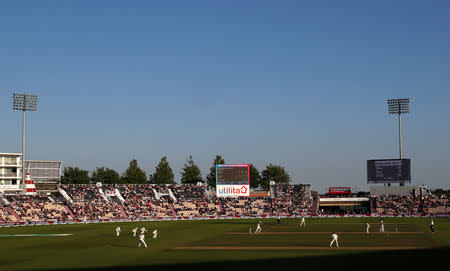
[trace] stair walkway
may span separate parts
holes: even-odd
[[[177,214],[173,204],[170,204],[170,208],[173,216],[176,217],[177,217]]]
[[[67,212],[75,219],[77,219],[73,212],[72,211],[69,207],[70,206],[64,205],[64,207],[66,211]]]
[[[118,205],[120,209],[120,212],[123,217],[127,219],[129,219],[129,217],[126,212],[122,205]]]
[[[63,188],[58,187],[58,190],[63,197],[69,202],[72,202],[72,200],[65,190],[61,189]]]

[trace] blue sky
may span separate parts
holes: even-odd
[[[32,159],[62,160],[65,166],[77,166],[90,170],[98,166],[110,167],[122,172],[134,157],[147,172],[152,172],[162,156],[167,156],[178,181],[180,169],[191,154],[205,176],[214,156],[220,153],[228,163],[253,163],[261,170],[269,163],[281,164],[288,170],[294,182],[311,183],[314,189],[321,191],[331,185],[345,185],[366,190],[366,159],[396,158],[398,154],[396,118],[387,114],[386,98],[411,97],[411,113],[404,117],[404,155],[412,159],[413,183],[449,188],[450,88],[450,3],[445,1],[148,1],[18,1],[0,4],[0,119],[2,123],[0,152],[21,152],[21,115],[11,109],[12,93],[25,90],[40,96],[39,110],[28,115],[28,157]]]

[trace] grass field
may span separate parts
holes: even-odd
[[[386,233],[379,233],[378,218],[311,218],[306,220],[306,227],[300,228],[298,219],[282,219],[281,224],[277,224],[275,219],[263,219],[261,235],[249,234],[249,229],[255,230],[257,220],[170,221],[57,225],[0,228],[0,271],[17,270],[79,269],[84,270],[114,269],[129,270],[179,270],[187,268],[222,270],[229,269],[275,269],[296,266],[307,267],[311,266],[324,268],[377,267],[385,268],[392,267],[413,268],[419,265],[436,266],[443,261],[448,262],[450,242],[450,219],[435,219],[436,233],[432,234],[429,228],[430,218],[384,218]],[[149,248],[138,248],[138,238],[132,236],[131,228],[145,226],[148,230],[146,237]],[[330,248],[331,234],[335,230],[339,235],[339,248]],[[364,221],[370,222],[373,233],[365,234]],[[122,227],[121,237],[115,236],[115,228],[118,224]],[[151,239],[151,231],[156,228],[159,232],[158,239]]]

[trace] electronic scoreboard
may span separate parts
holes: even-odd
[[[250,181],[249,164],[227,164],[225,165],[216,165],[216,196],[221,197],[226,197],[249,196],[250,194]]]
[[[384,159],[380,160],[367,160],[367,170],[368,184],[385,183],[411,183],[411,178],[410,159]]]

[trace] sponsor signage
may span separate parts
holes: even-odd
[[[249,164],[228,164],[224,165],[216,165],[216,197],[237,197],[241,196],[248,197],[250,196],[250,185]]]
[[[217,197],[227,197],[250,196],[250,192],[249,185],[218,185],[216,189],[217,193],[216,194]]]

